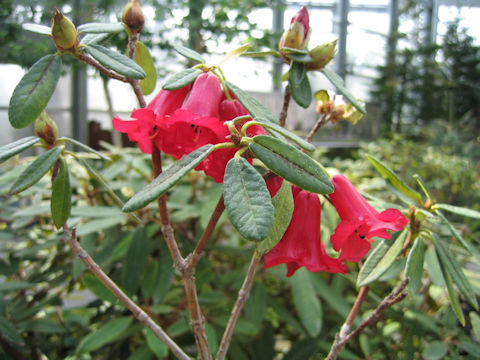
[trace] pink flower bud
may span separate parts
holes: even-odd
[[[285,47],[299,49],[303,49],[307,44],[309,36],[310,31],[309,24],[309,16],[308,11],[304,5],[295,15],[292,19],[289,29],[286,30],[282,36],[279,43],[279,49]]]

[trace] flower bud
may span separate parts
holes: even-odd
[[[141,6],[138,0],[131,0],[125,7],[123,11],[122,18],[122,22],[133,32],[139,33],[143,30],[144,24],[144,16],[142,11]]]
[[[36,120],[34,126],[35,134],[44,140],[46,144],[50,145],[54,145],[55,142],[58,136],[58,129],[56,124],[50,117],[45,110],[44,110]]]
[[[292,19],[289,29],[285,31],[280,40],[279,45],[279,49],[285,47],[299,49],[303,49],[306,45],[308,41],[310,31],[309,24],[309,16],[308,11],[304,5],[295,15]]]
[[[56,46],[60,50],[66,50],[76,48],[78,44],[78,34],[75,25],[56,8],[53,14],[51,35]]]
[[[334,57],[337,40],[317,46],[308,53],[312,58],[314,62],[306,63],[307,70],[320,70],[324,68],[332,59]]]

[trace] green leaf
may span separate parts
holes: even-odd
[[[86,151],[92,153],[96,155],[103,160],[110,161],[112,160],[107,156],[83,143],[72,138],[66,137],[62,137],[57,140],[64,141],[65,141],[77,146]]]
[[[24,281],[9,281],[7,282],[3,281],[0,285],[0,292],[9,291],[13,291],[25,289],[29,289],[35,286],[34,285],[34,284]]]
[[[366,114],[366,111],[363,105],[345,88],[342,78],[337,74],[333,71],[328,68],[323,68],[321,71],[327,78],[348,101],[359,111],[363,114]]]
[[[293,146],[273,137],[264,135],[260,135],[253,138],[253,142],[249,144],[249,148],[255,156],[263,162],[267,167],[280,176],[305,190],[316,193],[325,194],[333,192],[334,188],[325,170],[313,159]]]
[[[101,218],[94,220],[78,225],[77,230],[77,236],[82,236],[110,228],[111,227],[119,224],[123,222],[126,216],[116,216],[114,217],[109,217]]]
[[[308,51],[303,49],[292,48],[288,47],[283,47],[278,50],[281,52],[289,55],[291,54],[308,55]]]
[[[307,108],[310,106],[312,98],[312,93],[310,84],[305,67],[305,64],[299,62],[293,61],[290,67],[289,74],[289,86],[290,92],[295,101],[302,107]]]
[[[314,145],[306,141],[302,138],[298,136],[294,133],[281,126],[271,122],[266,121],[262,119],[255,118],[254,121],[259,122],[265,128],[271,129],[287,138],[295,143],[307,151],[313,151],[317,148]]]
[[[200,54],[193,50],[183,46],[179,45],[174,45],[173,47],[175,51],[176,51],[181,55],[189,59],[199,63],[205,63],[204,59]]]
[[[173,186],[191,170],[195,167],[215,149],[212,144],[208,144],[184,156],[163,172],[142,190],[127,201],[123,207],[123,211],[128,212],[134,211],[142,208],[152,201],[160,197]]]
[[[408,285],[411,293],[416,294],[420,288],[423,272],[424,263],[425,247],[424,241],[421,237],[417,237],[414,244],[410,250],[407,260],[405,271],[406,275],[409,279],[409,283]]]
[[[219,347],[217,335],[215,329],[211,324],[207,323],[205,325],[205,330],[207,338],[208,347],[209,347],[211,353],[215,355],[218,350],[218,346]]]
[[[65,159],[60,158],[60,164],[57,175],[53,183],[52,188],[52,193],[50,205],[51,205],[51,215],[55,225],[58,230],[67,220],[70,216],[71,204],[71,192],[68,168]]]
[[[460,292],[471,305],[478,311],[478,303],[474,292],[471,285],[466,277],[463,272],[462,268],[460,264],[452,253],[446,249],[439,238],[433,237],[434,242],[434,246],[440,263],[449,274],[451,275],[453,282],[458,288]]]
[[[112,292],[97,278],[93,274],[87,273],[82,277],[82,281],[85,286],[95,295],[100,299],[109,303],[114,304],[118,303],[118,300]]]
[[[144,272],[143,279],[141,286],[142,295],[144,299],[148,299],[152,296],[155,286],[157,279],[159,268],[159,264],[156,260],[154,261],[150,261],[146,267]]]
[[[254,118],[264,119],[268,122],[277,123],[278,125],[279,121],[278,118],[274,115],[262,104],[256,99],[243,90],[229,82],[226,83],[228,88],[232,91],[237,98],[247,110]]]
[[[465,241],[461,235],[455,228],[448,220],[440,211],[436,211],[436,213],[440,218],[444,224],[448,227],[451,233],[459,242],[462,246],[468,253],[472,255],[472,250],[468,243]]]
[[[155,287],[153,293],[153,300],[155,304],[163,300],[167,293],[170,288],[174,274],[174,269],[172,257],[171,257],[169,252],[165,245],[160,256],[159,264],[159,268],[156,282]]]
[[[443,359],[445,355],[446,355],[448,350],[448,346],[444,343],[439,341],[435,341],[428,344],[428,345],[423,352],[423,358],[426,360],[434,360]]]
[[[371,253],[367,258],[358,275],[357,282],[357,287],[362,287],[376,280],[384,274],[392,265],[402,250],[403,246],[408,234],[408,229],[403,230],[394,234],[390,240],[383,240]]]
[[[462,216],[476,219],[480,219],[480,212],[472,209],[445,204],[438,203],[434,205],[435,210],[437,208],[443,210]]]
[[[146,77],[146,75],[142,68],[138,65],[132,60],[126,56],[117,52],[111,50],[101,45],[95,44],[87,44],[84,48],[89,54],[101,64],[109,69],[114,71],[129,78],[136,79],[142,79]]]
[[[64,333],[65,329],[59,322],[46,319],[33,319],[22,322],[19,326],[24,330],[40,333],[52,334],[59,333]]]
[[[462,325],[465,326],[465,317],[461,305],[459,301],[457,292],[452,281],[452,278],[442,263],[440,263],[440,267],[447,290],[451,305],[454,312],[457,318]]]
[[[292,288],[293,302],[300,318],[302,324],[305,328],[309,336],[315,337],[321,332],[323,314],[322,313],[321,303],[317,297],[309,274],[305,268],[301,268],[291,277],[289,282]]]
[[[76,206],[71,208],[71,215],[76,216],[88,218],[109,217],[116,217],[124,215],[120,209],[108,206]]]
[[[103,33],[99,34],[88,34],[82,37],[79,44],[81,45],[94,44],[102,42],[113,35],[109,34],[111,33]]]
[[[255,282],[252,287],[245,309],[246,320],[255,325],[257,331],[261,329],[262,322],[264,321],[264,318],[266,306],[266,290],[264,285],[260,282]]]
[[[130,325],[132,321],[132,317],[121,317],[108,322],[104,324],[97,329],[91,332],[82,339],[79,344],[76,350],[77,354],[89,353],[100,348],[106,344],[114,341],[121,336],[123,332],[127,330]]]
[[[137,41],[136,44],[135,58],[135,62],[143,69],[146,75],[144,79],[140,80],[140,86],[143,94],[146,95],[152,93],[156,86],[157,78],[157,73],[155,68],[155,64],[153,59],[148,48],[141,41]]]
[[[477,313],[472,311],[469,314],[471,324],[474,337],[476,338],[477,342],[480,342],[480,315]]]
[[[225,170],[223,190],[225,206],[227,211],[228,216],[235,227],[243,237],[249,240],[259,241],[265,239],[270,232],[273,222],[274,210],[269,193],[264,180],[260,174],[251,166],[245,158],[234,158],[230,159]]]
[[[36,136],[30,136],[18,140],[12,143],[0,147],[0,164],[15,155],[29,148],[40,141],[40,138]]]
[[[416,201],[420,204],[422,204],[422,198],[421,194],[412,189],[407,185],[386,165],[376,158],[370,155],[366,155],[368,159],[384,179],[388,181],[392,186],[408,197]]]
[[[282,186],[272,200],[272,204],[274,208],[274,218],[272,227],[270,232],[265,239],[257,244],[257,250],[261,253],[265,253],[272,249],[281,239],[288,227],[293,213],[294,203],[290,183],[283,181]]]
[[[87,23],[79,26],[77,28],[78,33],[96,33],[94,34],[103,33],[116,33],[120,32],[124,30],[124,27],[122,23]]]
[[[17,180],[12,186],[9,193],[13,195],[19,193],[33,185],[37,182],[50,170],[57,160],[62,152],[62,148],[58,147],[55,147],[44,153],[32,162],[22,173]]]
[[[162,86],[163,89],[171,91],[176,90],[182,88],[195,81],[196,78],[201,74],[202,74],[202,70],[193,68],[188,68],[173,75],[166,80]]]
[[[298,54],[292,53],[288,55],[289,58],[295,62],[300,63],[309,63],[313,61],[313,59],[310,54]]]
[[[135,231],[133,240],[131,242],[126,255],[125,263],[123,267],[122,282],[124,288],[127,293],[132,295],[136,293],[141,283],[148,254],[148,239],[146,231],[144,227],[140,227]]]
[[[4,317],[0,316],[0,334],[6,338],[9,341],[17,345],[24,346],[25,344],[23,339],[18,332],[14,325],[6,319]]]
[[[26,24],[22,24],[22,28],[25,30],[39,34],[46,35],[51,35],[51,27],[46,26],[38,24],[32,23],[24,23]]]
[[[159,358],[163,358],[167,356],[168,354],[168,349],[166,345],[153,333],[153,331],[148,328],[147,328],[145,334],[146,332],[146,338],[147,344],[150,350]]]
[[[36,120],[49,101],[56,87],[61,71],[61,62],[60,57],[53,55],[46,55],[36,62],[22,78],[16,87],[10,100],[8,111],[9,120],[12,126],[17,129],[26,127]]]
[[[247,43],[231,51],[221,60],[220,64],[221,64],[227,61],[238,57],[244,54],[248,49],[250,45],[251,44]]]

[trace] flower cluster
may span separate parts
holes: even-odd
[[[193,84],[174,91],[161,90],[157,96],[150,102],[146,108],[134,110],[131,115],[132,120],[126,121],[116,116],[113,120],[113,127],[118,131],[128,134],[130,140],[137,143],[142,152],[151,154],[155,148],[178,159],[204,145],[231,142],[230,132],[224,123],[239,116],[248,115],[247,111],[239,101],[234,98],[228,93],[229,99],[221,86],[219,79],[212,73],[202,73]],[[222,182],[226,165],[238,149],[234,148],[225,148],[213,152],[197,166],[195,170],[202,170],[217,182]],[[247,136],[252,136],[265,133],[262,127],[252,125],[248,130]]]

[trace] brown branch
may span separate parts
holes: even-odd
[[[226,328],[221,341],[217,355],[216,360],[224,360],[226,356],[230,343],[232,339],[235,328],[241,312],[248,298],[253,281],[256,270],[259,264],[261,259],[261,255],[255,250],[253,255],[245,278],[241,288],[239,291],[237,299],[233,308]]]
[[[403,300],[407,295],[407,293],[402,291],[406,288],[408,282],[408,278],[401,282],[399,286],[390,293],[377,307],[368,318],[363,321],[356,329],[351,332],[343,334],[342,331],[336,334],[334,342],[328,355],[325,360],[336,360],[339,354],[346,344],[363,331],[368,326],[378,321],[383,311],[391,307],[395,304]],[[364,289],[363,287],[360,292]],[[357,303],[357,300],[354,305]]]
[[[132,81],[126,77],[106,68],[94,59],[83,52],[79,52],[76,56],[78,59],[90,65],[98,70],[102,73],[109,78],[115,79],[124,82],[129,83]]]
[[[314,136],[318,130],[329,122],[330,118],[328,115],[329,114],[322,114],[315,124],[314,126],[306,137],[305,139],[307,142],[311,142],[312,141]]]
[[[289,104],[290,104],[291,95],[288,84],[285,88],[283,104],[281,112],[279,116],[279,122],[280,126],[285,127],[286,120],[288,113]]]
[[[136,79],[130,79],[130,83],[135,94],[139,102],[140,107],[142,108],[146,107],[146,102],[142,91],[140,85],[140,80]],[[138,39],[138,33],[135,31],[133,31],[129,38],[128,47],[130,60],[131,58],[134,62],[135,60],[135,56],[136,46]]]
[[[358,314],[363,303],[369,291],[369,287],[362,287],[359,292],[350,312],[341,328],[340,333],[340,338],[344,338],[350,331],[352,325],[355,319]]]
[[[176,357],[182,360],[190,360],[190,357],[164,332],[162,328],[151,319],[146,312],[135,303],[110,279],[81,246],[76,239],[75,228],[71,232],[68,226],[65,223],[63,227],[64,233],[62,240],[63,242],[71,247],[74,252],[86,266],[89,271],[94,274],[130,311],[131,311],[136,319],[137,319],[154,332],[155,335],[162,341],[163,341]]]

